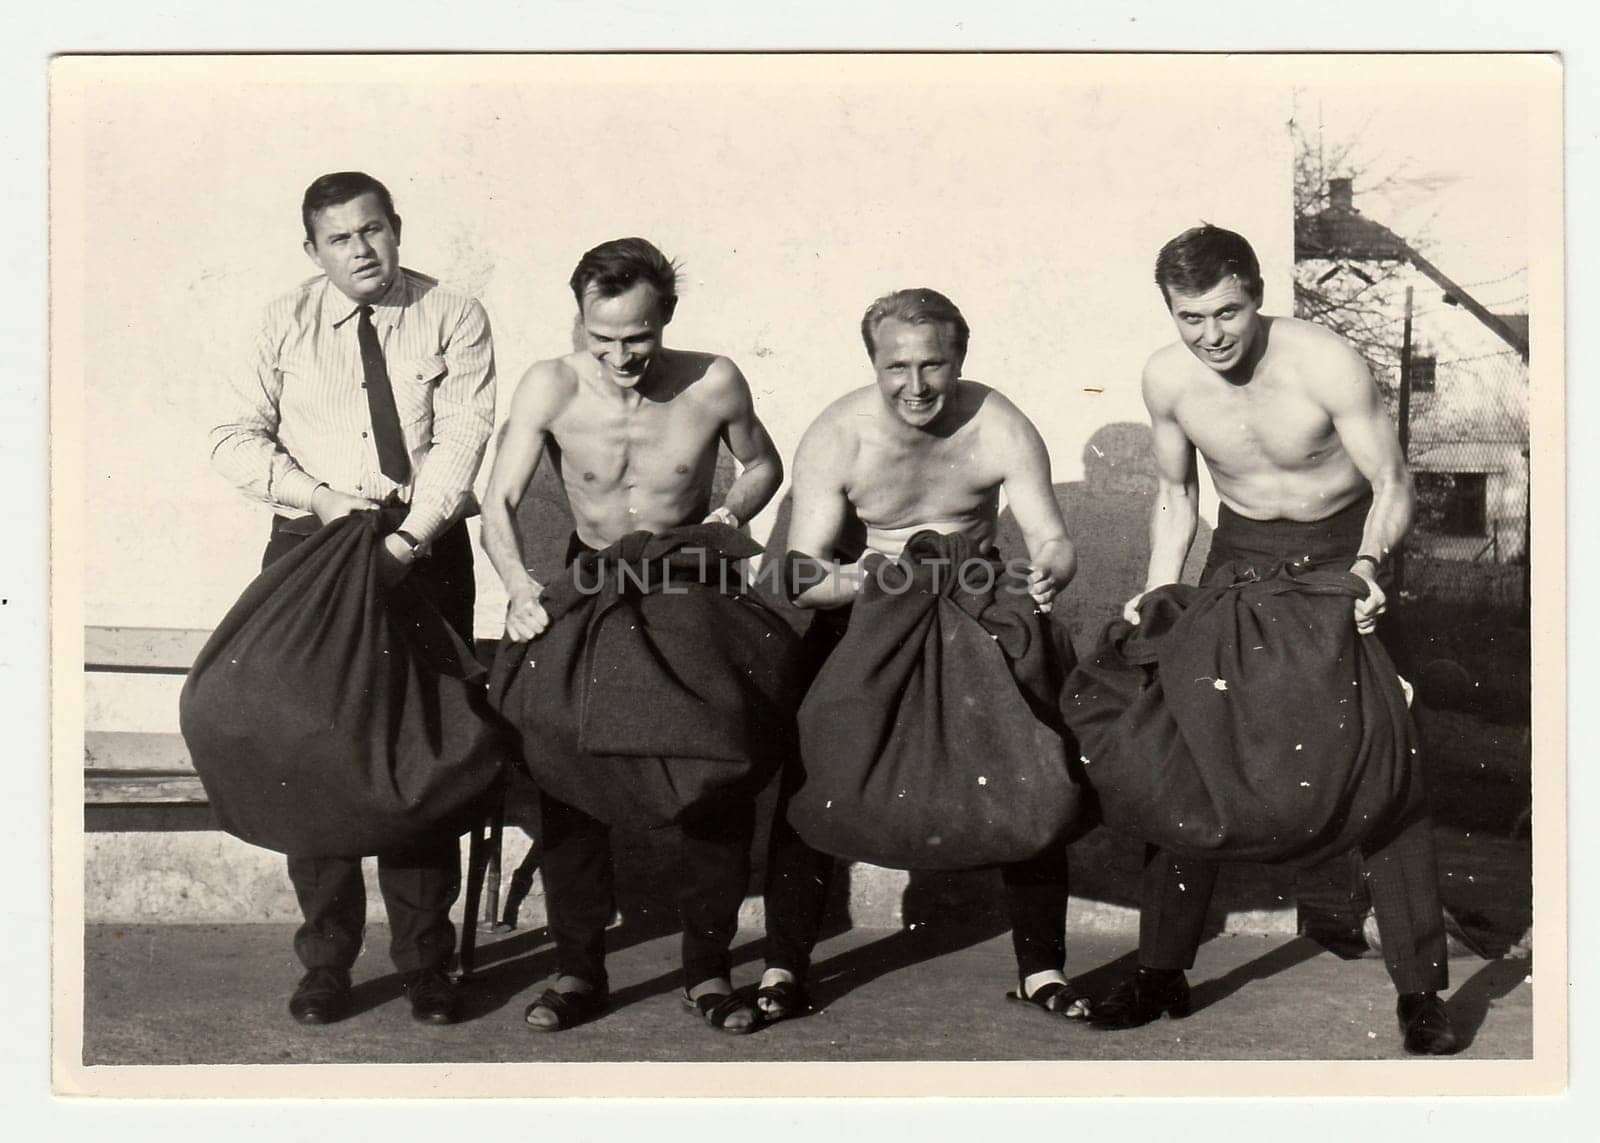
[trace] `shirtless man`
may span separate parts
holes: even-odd
[[[1075,573],[1076,556],[1053,492],[1047,449],[1035,427],[1006,397],[988,386],[960,378],[970,330],[956,305],[934,290],[910,288],[881,298],[866,311],[861,328],[877,381],[837,399],[809,426],[795,458],[790,550],[822,562],[818,577],[795,597],[798,607],[821,610],[808,633],[807,657],[814,667],[842,636],[847,609],[878,561],[895,560],[911,536],[923,530],[965,534],[987,546],[995,539],[999,496],[1003,489],[1029,551],[1029,593],[1044,611]],[[809,848],[786,821],[792,771],[785,784],[771,834],[766,891],[767,965],[756,1000],[770,1020],[793,1015],[807,1007],[804,983],[834,868],[834,859]],[[1074,993],[1065,975],[1066,847],[1064,842],[1030,860],[1002,869],[1017,951],[1022,997],[1051,1012],[1079,1019],[1088,1014],[1087,1000]]]
[[[1263,286],[1257,259],[1245,238],[1209,224],[1186,231],[1161,249],[1154,275],[1181,338],[1150,357],[1141,382],[1151,421],[1159,486],[1150,524],[1151,550],[1144,592],[1177,582],[1198,523],[1196,451],[1205,459],[1222,503],[1203,579],[1228,561],[1250,564],[1264,575],[1283,560],[1304,559],[1317,566],[1346,568],[1366,582],[1369,594],[1354,604],[1353,620],[1361,634],[1373,634],[1386,607],[1385,565],[1411,524],[1414,492],[1396,436],[1364,361],[1347,343],[1318,324],[1260,314]],[[1389,970],[1399,992],[1398,1015],[1407,1051],[1428,1054],[1454,1053],[1461,1046],[1437,992],[1447,986],[1446,945],[1430,824],[1423,815],[1363,844],[1362,854]],[[1217,873],[1216,863],[1187,860],[1150,846],[1143,877],[1139,969],[1096,1007],[1092,1022],[1101,1028],[1129,1028],[1190,1009],[1184,970],[1192,967]],[[1140,594],[1127,604],[1123,617],[1137,624]]]
[[[598,550],[637,530],[654,532],[701,521],[739,526],[766,505],[782,482],[782,461],[755,412],[749,387],[734,362],[714,354],[667,349],[661,339],[676,305],[676,269],[653,245],[635,237],[605,243],[584,254],[569,281],[580,310],[583,350],[531,365],[518,386],[482,506],[484,546],[509,593],[506,632],[513,641],[533,640],[549,626],[538,585],[525,569],[515,511],[544,453],[549,450],[569,498],[576,528],[565,562],[586,548]],[[610,830],[587,814],[547,796],[541,799],[543,867],[559,972],[551,990],[525,1012],[528,1023],[541,1031],[556,1031],[598,1014],[605,1004],[604,933],[612,917]],[[732,996],[728,952],[748,878],[754,801],[682,826],[684,987],[690,999]],[[725,441],[742,468],[721,505],[708,513],[719,443]],[[753,1029],[758,1016],[744,1001],[730,1001],[718,1011],[717,1027],[732,1032]]]

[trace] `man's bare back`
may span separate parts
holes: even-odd
[[[1209,369],[1180,341],[1153,354],[1145,371],[1145,392],[1152,409],[1174,420],[1205,460],[1221,499],[1234,511],[1254,519],[1320,520],[1351,504],[1368,490],[1368,483],[1347,452],[1335,425],[1329,396],[1362,381],[1366,365],[1344,341],[1314,323],[1279,317],[1260,319],[1266,346],[1249,379],[1241,384]]]

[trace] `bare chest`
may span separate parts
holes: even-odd
[[[1339,449],[1336,430],[1328,413],[1294,385],[1257,383],[1235,388],[1217,379],[1214,384],[1186,395],[1176,412],[1185,433],[1211,466],[1236,473],[1266,468],[1288,470],[1317,467]]]
[[[873,528],[894,529],[942,521],[960,521],[994,514],[1001,477],[998,465],[984,454],[975,433],[913,447],[882,441],[864,442],[846,482],[846,492],[861,522]]]
[[[665,491],[675,484],[692,482],[715,465],[718,426],[691,401],[681,398],[661,403],[643,402],[633,409],[608,408],[589,402],[569,408],[551,427],[560,454],[563,477],[569,485],[598,491],[624,485]]]

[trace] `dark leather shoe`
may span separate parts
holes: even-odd
[[[1093,1006],[1088,1021],[1091,1026],[1106,1030],[1120,1030],[1142,1026],[1165,1016],[1180,1018],[1189,1015],[1191,1003],[1190,990],[1182,970],[1157,970],[1140,967],[1134,975],[1125,979],[1104,999]]]
[[[453,1023],[457,1017],[457,990],[451,979],[441,968],[430,968],[407,975],[403,988],[411,1003],[412,1017],[419,1022],[441,1025]]]
[[[321,1025],[336,1022],[346,1014],[349,1006],[351,983],[347,970],[330,967],[316,967],[307,971],[298,984],[289,1002],[289,1012],[295,1020],[304,1025]]]
[[[1401,994],[1397,1003],[1398,1022],[1404,1037],[1403,1044],[1407,1053],[1429,1055],[1449,1055],[1460,1051],[1464,1045],[1455,1030],[1443,1003],[1435,992]]]

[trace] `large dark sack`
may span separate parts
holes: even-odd
[[[825,853],[893,868],[942,870],[978,868],[1027,860],[1065,837],[1085,819],[1084,789],[1073,777],[1076,749],[1058,714],[1059,688],[1074,659],[1067,633],[1037,610],[1022,579],[1006,573],[999,560],[966,537],[925,531],[912,536],[899,563],[868,579],[853,607],[847,631],[812,683],[798,717],[804,779],[788,804],[788,821],[809,845]]]
[[[1377,638],[1356,632],[1351,603],[1367,594],[1362,579],[1342,570],[1297,571],[1286,565],[1259,581],[1226,563],[1201,587],[1174,585],[1147,594],[1139,608],[1140,624],[1112,621],[1096,654],[1072,673],[1063,692],[1063,714],[1081,742],[1086,770],[1107,825],[1181,854],[1202,859],[1282,862],[1311,866],[1357,847],[1365,837],[1418,806],[1423,795],[1407,701],[1390,658]]]
[[[181,731],[222,828],[255,845],[301,856],[359,856],[401,849],[423,837],[465,831],[484,811],[483,803],[511,756],[509,740],[487,700],[484,668],[434,605],[407,578],[386,589],[377,581],[379,552],[385,525],[377,512],[360,512],[322,528],[253,580],[210,637],[185,682],[180,701]]]
[[[668,826],[696,806],[723,796],[754,796],[793,751],[793,716],[799,699],[798,640],[787,623],[756,596],[745,592],[737,562],[761,552],[760,546],[730,527],[714,524],[629,534],[603,551],[581,553],[541,598],[551,624],[540,637],[524,643],[501,642],[490,687],[495,705],[521,733],[523,762],[542,791],[608,824],[640,828]]]

